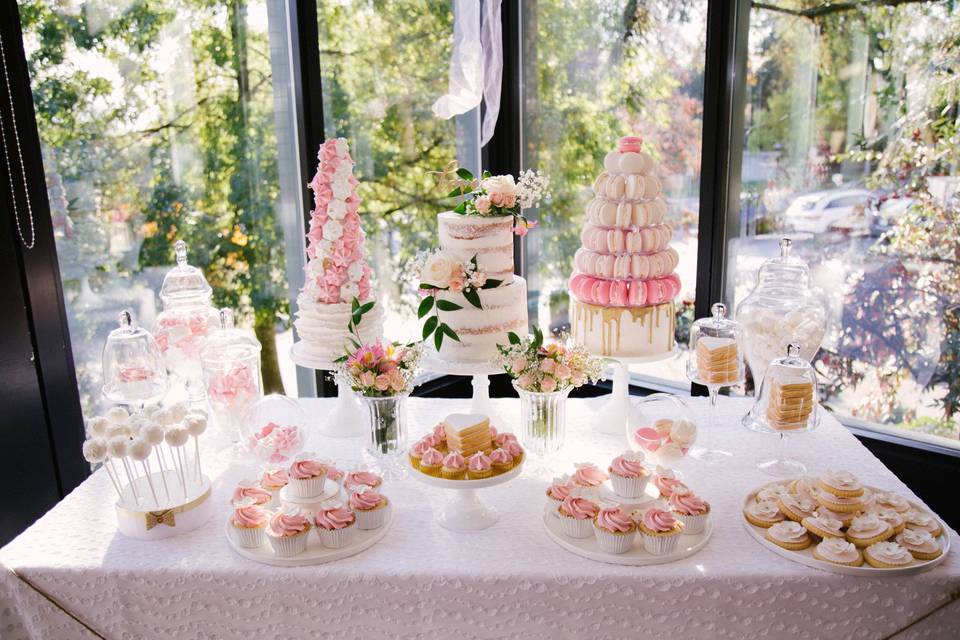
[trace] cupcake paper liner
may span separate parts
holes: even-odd
[[[379,528],[384,524],[386,520],[391,507],[389,503],[384,506],[369,510],[365,510],[357,509],[354,511],[356,519],[356,525],[359,530],[371,530]]]
[[[295,556],[305,551],[307,544],[307,538],[309,533],[309,529],[293,536],[283,537],[271,536],[267,536],[270,542],[276,556],[281,557],[288,557]]]
[[[312,478],[302,479],[290,478],[288,485],[293,495],[299,498],[313,498],[323,494],[326,479],[324,475]]]
[[[666,555],[674,552],[679,542],[680,534],[661,536],[655,536],[646,534],[642,532],[640,533],[643,543],[644,549],[650,554],[659,556]]]
[[[559,517],[558,509],[562,502],[562,501],[553,499],[548,497],[544,506],[545,513],[553,517]]]
[[[578,519],[562,515],[558,513],[563,534],[569,537],[580,539],[590,537],[593,533],[593,524],[591,519]]]
[[[645,496],[644,491],[648,481],[648,476],[640,476],[636,478],[627,478],[611,473],[610,479],[614,493],[623,498],[639,498]]]
[[[594,526],[593,529],[599,546],[602,551],[606,553],[617,554],[625,553],[631,549],[635,535],[635,531],[631,531],[625,534],[619,533],[612,533],[600,527]]]
[[[684,524],[682,535],[694,535],[704,533],[709,516],[709,512],[697,515],[688,515],[673,511],[674,515]]]
[[[237,527],[231,523],[230,528],[232,538],[237,545],[243,548],[255,548],[262,545],[265,533],[265,526],[250,528]]]
[[[351,543],[353,536],[354,526],[350,525],[341,529],[328,530],[321,527],[316,527],[321,543],[325,548],[342,548],[347,546]]]

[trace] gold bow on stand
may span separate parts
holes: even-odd
[[[171,527],[175,527],[176,525],[174,509],[168,509],[170,510],[146,512],[145,514],[146,528],[148,531],[162,524]]]

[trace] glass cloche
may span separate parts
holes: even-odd
[[[224,308],[219,311],[220,327],[210,333],[201,352],[204,386],[217,428],[223,433],[235,434],[239,428],[243,417],[250,405],[262,396],[260,365],[261,345],[252,332],[234,327],[234,315],[232,309]]]
[[[696,440],[698,428],[693,416],[685,402],[675,394],[657,393],[641,398],[635,403],[626,427],[627,442],[631,450],[640,451],[655,464],[670,464],[686,455]]]
[[[102,352],[103,395],[115,403],[131,405],[141,405],[159,401],[167,390],[167,374],[157,342],[149,332],[134,324],[132,314],[125,309],[119,316],[119,326],[109,333]]]
[[[745,374],[742,349],[743,339],[743,329],[738,322],[726,318],[726,306],[720,302],[711,306],[712,317],[696,320],[691,327],[689,342],[690,355],[687,364],[687,375],[691,381],[709,387],[720,387],[736,385],[744,382]]]
[[[185,384],[189,400],[202,400],[204,396],[201,359],[200,355],[209,332],[219,325],[219,314],[212,304],[212,289],[200,269],[187,263],[187,244],[181,240],[175,244],[177,265],[167,273],[161,287],[160,296],[164,309],[157,317],[153,331],[168,370]]]
[[[298,401],[283,395],[270,394],[252,403],[247,410],[240,425],[241,447],[261,461],[273,464],[285,464],[290,462],[303,447],[307,436],[306,432],[307,416]]]
[[[745,354],[754,378],[754,387],[759,388],[768,364],[783,353],[790,343],[800,344],[799,356],[810,363],[818,351],[826,331],[827,315],[823,300],[811,287],[809,267],[805,262],[791,255],[792,240],[783,237],[779,243],[780,255],[763,263],[758,271],[757,286],[736,308],[736,317],[743,325]]]

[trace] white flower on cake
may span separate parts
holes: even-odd
[[[333,247],[333,241],[327,238],[323,238],[319,243],[319,248],[318,255],[326,255],[330,253]]]
[[[348,267],[347,274],[350,281],[354,283],[358,283],[362,278],[364,271],[363,264],[358,262],[354,262]]]
[[[346,140],[343,138],[337,138],[335,144],[335,152],[337,156],[344,157],[348,154],[348,146]]]
[[[517,195],[516,185],[512,175],[500,175],[483,179],[481,183],[481,188],[489,194],[491,204],[501,207],[511,208],[516,205]]]
[[[342,220],[345,216],[347,211],[345,202],[341,200],[335,199],[329,203],[327,212],[330,217],[337,220]]]
[[[427,259],[424,265],[421,275],[421,281],[425,284],[429,284],[441,288],[449,286],[450,281],[457,263],[449,256],[441,252],[436,252]]]
[[[359,287],[357,283],[353,282],[348,282],[340,286],[340,297],[343,302],[349,302],[355,297],[359,296]]]
[[[323,231],[324,239],[334,241],[340,238],[343,233],[343,227],[337,220],[329,219],[323,226]]]
[[[333,177],[335,181],[344,180],[348,179],[352,172],[354,164],[343,160],[334,170]]]
[[[344,200],[350,195],[351,191],[349,183],[346,179],[334,181],[331,186],[334,199]]]

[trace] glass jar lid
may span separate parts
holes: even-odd
[[[209,364],[244,360],[255,357],[259,358],[262,347],[252,332],[235,327],[235,322],[233,310],[228,308],[222,308],[219,312],[220,327],[210,334],[200,354],[203,362]]]
[[[119,316],[119,326],[110,332],[104,345],[101,357],[104,395],[112,401],[124,403],[153,401],[162,396],[166,389],[167,373],[156,341],[151,333],[134,324],[132,314],[125,309]]]
[[[175,242],[176,264],[165,276],[160,291],[160,296],[165,306],[189,301],[196,301],[208,304],[212,294],[212,289],[200,269],[187,263],[187,245],[182,239]]]
[[[694,324],[701,336],[716,338],[737,338],[741,328],[739,323],[726,317],[727,307],[722,303],[716,303],[711,306],[711,317],[703,318],[695,321]]]
[[[780,253],[778,257],[767,260],[760,267],[758,272],[757,287],[764,289],[772,288],[795,289],[809,289],[810,277],[809,267],[803,260],[791,255],[792,241],[789,237],[782,237],[779,243]]]

